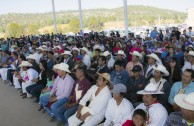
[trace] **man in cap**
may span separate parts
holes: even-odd
[[[67,64],[63,63],[61,63],[58,67],[58,76],[54,82],[53,87],[50,94],[43,96],[40,98],[40,102],[43,107],[46,107],[49,102],[54,103],[51,106],[51,110],[53,113],[53,117],[52,115],[50,121],[54,121],[58,113],[56,113],[58,108],[62,105],[66,103],[67,102],[72,90],[73,86],[74,86],[74,82],[73,78],[69,75],[70,71],[69,70],[69,66]]]
[[[174,112],[170,114],[165,126],[194,126],[194,99],[193,101],[194,95],[194,91],[193,93],[185,94],[179,94],[175,96],[174,100],[177,105],[181,108],[181,111],[179,112]]]
[[[194,92],[194,82],[192,82],[192,81],[194,77],[194,71],[190,69],[186,69],[183,73],[182,77],[182,81],[174,83],[171,89],[169,99],[168,97],[168,102],[172,105],[173,105],[174,110],[180,110],[180,109],[176,104],[174,101],[174,97],[178,94],[188,94],[192,92]]]
[[[159,64],[160,65],[157,65],[153,67],[154,71],[153,79],[152,77],[148,82],[148,83],[152,83],[158,87],[158,90],[163,92],[165,93],[161,95],[160,98],[159,102],[166,108],[169,113],[170,111],[171,113],[172,109],[168,102],[168,98],[170,93],[171,87],[171,86],[167,80],[163,78],[165,77],[163,76],[169,76],[169,72],[167,70],[164,66]]]
[[[125,85],[121,84],[116,84],[111,91],[112,95],[113,93],[113,98],[110,99],[108,103],[107,109],[105,114],[105,118],[106,118],[105,122],[103,126],[110,126],[112,124],[119,126],[122,126],[120,125],[124,124],[125,120],[124,118],[130,114],[133,110],[134,109],[133,106],[130,101],[129,101],[125,98],[126,92],[127,94],[127,89]]]
[[[146,77],[143,77],[141,73],[142,69],[139,65],[135,65],[132,70],[133,73],[131,77],[129,77],[129,82],[128,82],[129,84],[127,88],[128,89],[127,94],[127,98],[128,98],[130,102],[132,102],[133,105],[136,106],[141,102],[142,102],[142,97],[136,93],[137,91],[142,90],[145,88],[147,81],[145,78]]]
[[[134,111],[137,109],[144,109],[142,110],[146,111],[147,116],[146,121],[146,126],[164,126],[166,122],[168,115],[167,111],[166,110],[164,106],[158,102],[159,100],[159,96],[164,93],[158,90],[157,87],[158,86],[151,83],[144,88],[144,90],[138,91],[137,94],[139,94],[143,95],[143,103],[137,106],[133,112],[131,112],[130,117],[129,115],[128,120],[132,120],[132,116]]]
[[[133,51],[132,56],[132,61],[128,62],[126,67],[127,73],[128,71],[129,77],[130,75],[131,77],[133,72],[131,71],[135,65],[137,65],[141,66],[142,70],[141,68],[142,72],[142,76],[144,74],[143,70],[143,66],[140,62],[140,59],[142,59],[142,55],[138,52],[137,51]]]
[[[19,79],[22,81],[22,93],[24,94],[20,95],[24,97],[22,98],[26,98],[31,96],[28,92],[27,94],[26,87],[31,85],[36,83],[32,80],[39,78],[38,77],[38,72],[30,67],[32,67],[32,64],[30,62],[26,61],[22,61],[22,63],[18,66],[23,68],[21,69],[26,72],[25,73],[25,74],[23,78],[19,75],[18,78]]]
[[[147,55],[148,59],[148,63],[144,68],[145,78],[149,79],[148,80],[153,77],[154,71],[154,69],[153,69],[155,65],[160,64],[162,64],[162,62],[158,57],[156,54],[152,53],[152,54]]]
[[[107,61],[107,66],[110,68],[108,69],[113,69],[115,62],[115,61],[112,57],[112,56],[109,51],[105,51],[102,55],[106,57]]]
[[[80,49],[81,51],[81,53],[83,57],[83,61],[87,67],[87,69],[89,69],[91,65],[91,62],[90,57],[87,53],[88,49],[87,51],[87,48],[84,47]]]

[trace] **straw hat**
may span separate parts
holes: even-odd
[[[53,66],[53,69],[58,69],[58,68],[60,64],[57,64]]]
[[[65,52],[60,55],[67,55],[72,56],[71,52],[69,51],[63,51]]]
[[[97,73],[100,77],[101,76],[111,83],[110,78],[110,74],[106,73],[101,73],[103,74]]]
[[[102,56],[108,57],[106,56],[110,55],[110,52],[108,51],[104,51],[106,52],[103,52]]]
[[[21,67],[31,67],[33,65],[27,61],[22,61],[22,63],[18,66]]]
[[[133,51],[132,55],[138,56],[141,60],[142,59],[142,55],[138,52],[137,51]]]
[[[168,76],[169,74],[169,73],[166,68],[162,65],[158,64],[158,65],[153,67],[154,70],[157,70],[165,74],[164,75],[164,76]]]
[[[174,100],[176,104],[182,108],[189,110],[194,111],[194,92],[193,92],[189,94],[179,94],[175,96]]]
[[[147,55],[147,57],[151,57],[155,59],[158,64],[162,64],[162,62],[156,54],[152,53],[152,54]]]
[[[58,67],[56,68],[59,70],[65,71],[66,72],[71,73],[69,69],[69,65],[65,63],[60,63]]]
[[[148,94],[163,94],[165,93],[158,90],[158,86],[156,84],[150,83],[143,89],[145,90],[138,91],[137,94],[143,94],[141,95]]]

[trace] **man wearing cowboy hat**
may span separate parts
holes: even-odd
[[[72,69],[74,64],[73,60],[71,56],[72,56],[71,51],[65,50],[64,53],[60,54],[63,56],[61,62],[68,64],[69,66],[70,72]]]
[[[43,107],[47,107],[46,106],[49,102],[54,103],[51,106],[51,111],[52,111],[54,116],[52,116],[50,121],[53,121],[57,115],[59,113],[56,113],[58,108],[59,107],[67,102],[67,101],[69,97],[71,92],[74,85],[74,81],[72,77],[68,74],[72,72],[69,71],[69,66],[67,64],[63,63],[62,63],[57,67],[58,71],[58,76],[54,82],[53,87],[50,94],[44,96],[40,98],[40,102]]]
[[[102,55],[106,57],[107,59],[107,66],[110,68],[108,69],[113,69],[115,62],[115,61],[112,57],[112,56],[109,51],[105,51]]]
[[[30,67],[38,72],[40,71],[39,65],[36,61],[36,58],[34,54],[30,54],[27,58],[28,60],[32,65],[32,67]]]
[[[86,65],[88,70],[90,68],[91,64],[90,56],[86,53],[88,52],[87,48],[83,47],[84,48],[80,48],[81,53],[83,57],[83,61]]]
[[[80,50],[76,47],[73,47],[71,50],[73,56],[73,60],[75,60],[76,57],[80,54]]]
[[[42,60],[46,60],[47,62],[48,58],[47,51],[45,48],[41,47],[42,51],[42,57],[40,58],[40,62]]]
[[[187,59],[187,61],[184,65],[182,69],[182,73],[183,72],[187,69],[193,69],[194,71],[194,51],[189,51]]]
[[[166,122],[168,115],[168,114],[164,106],[157,101],[159,101],[159,97],[161,94],[165,94],[163,92],[159,91],[157,85],[150,83],[143,89],[145,90],[138,91],[137,94],[143,95],[143,103],[137,106],[133,112],[131,112],[130,117],[129,115],[128,120],[132,120],[132,116],[134,111],[137,109],[144,109],[142,110],[146,111],[147,117],[146,122],[146,126],[164,126]]]
[[[168,100],[168,101],[172,106],[173,104],[173,107],[175,111],[180,110],[180,109],[176,104],[174,101],[174,97],[178,94],[188,94],[192,92],[194,92],[194,82],[192,82],[192,81],[194,77],[194,71],[190,69],[186,69],[183,74],[182,77],[182,81],[174,83],[171,89],[170,94]]]
[[[194,95],[194,91],[193,93],[185,94],[179,94],[175,96],[174,100],[177,105],[181,108],[181,111],[179,112],[175,112],[171,113],[167,121],[165,126],[194,126],[194,99],[193,101]]]
[[[34,53],[36,54],[34,54],[36,58],[36,61],[39,65],[40,61],[40,60],[42,56],[42,52],[43,48],[41,47],[35,49],[38,51]]]
[[[125,69],[127,62],[126,55],[123,50],[119,50],[117,54],[117,60],[115,61],[119,61],[123,62],[123,66]]]
[[[152,54],[147,55],[148,59],[148,63],[144,68],[145,78],[149,79],[148,80],[153,77],[154,71],[154,69],[153,69],[156,64],[162,64],[162,62],[158,57],[156,54],[152,53]]]
[[[81,100],[80,100],[78,109],[76,113],[68,119],[69,126],[73,126],[78,125],[82,123],[84,123],[83,126],[96,126],[101,122],[102,122],[105,116],[105,114],[108,102],[109,101],[111,97],[111,93],[108,87],[108,86],[110,83],[110,75],[107,73],[101,73],[103,74],[99,74],[99,76],[97,80],[97,85],[93,85],[87,92]],[[89,101],[91,102],[89,104],[87,108],[87,106],[86,103]]]
[[[172,109],[168,102],[168,98],[170,93],[171,87],[170,83],[165,79],[164,80],[164,76],[169,76],[169,72],[167,70],[164,66],[159,64],[159,65],[153,67],[154,71],[153,79],[152,77],[148,82],[148,83],[152,83],[156,85],[157,85],[159,91],[165,92],[164,93],[164,94],[160,96],[160,98],[159,102],[166,108],[168,112],[172,111]]]
[[[26,87],[31,85],[36,83],[34,82],[33,81],[33,80],[38,78],[38,72],[31,68],[29,68],[33,66],[32,65],[30,62],[26,61],[22,61],[22,63],[18,66],[23,68],[21,69],[26,72],[25,73],[25,74],[23,79],[21,76],[18,76],[18,79],[22,80],[22,90],[23,94],[20,96],[24,96],[22,97],[25,98],[32,96],[28,93],[27,94]]]
[[[132,56],[132,61],[128,62],[126,67],[127,73],[128,71],[129,76],[132,76],[133,72],[131,71],[133,68],[133,66],[137,65],[141,66],[142,70],[142,75],[144,75],[143,69],[143,65],[140,63],[140,59],[142,59],[142,55],[138,52],[137,51],[133,51]]]

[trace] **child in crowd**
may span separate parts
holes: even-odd
[[[146,112],[144,110],[140,109],[136,109],[134,112],[132,119],[133,120],[128,120],[121,126],[145,126],[146,118]]]

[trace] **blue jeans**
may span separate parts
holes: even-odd
[[[74,114],[75,114],[76,110],[77,112],[78,106],[78,105],[72,107],[68,109],[64,106],[66,105],[61,105],[63,106],[60,106],[57,110],[58,115],[57,120],[61,120],[65,123],[66,123],[68,122],[68,118]]]

